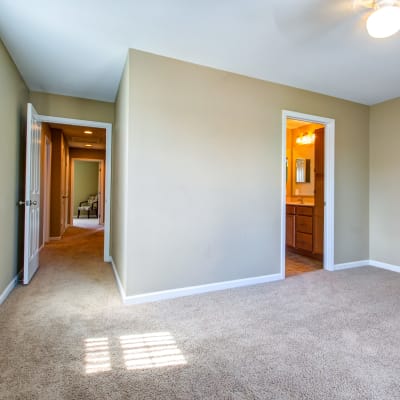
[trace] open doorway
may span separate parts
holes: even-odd
[[[80,227],[91,227],[102,226],[104,221],[103,213],[104,195],[104,160],[90,159],[81,159],[71,158],[71,204],[72,225]]]
[[[31,103],[27,104],[27,112],[26,156],[25,181],[25,201],[20,200],[18,204],[25,207],[24,228],[24,240],[23,283],[28,284],[36,272],[39,266],[39,254],[49,235],[49,239],[60,239],[72,219],[71,208],[71,180],[70,161],[74,147],[79,147],[74,151],[81,152],[80,146],[73,146],[72,142],[80,142],[84,149],[94,147],[95,139],[89,139],[93,133],[92,128],[101,130],[103,135],[105,149],[102,161],[105,166],[104,179],[104,198],[101,210],[104,217],[104,235],[102,231],[103,249],[102,253],[104,262],[110,262],[110,224],[111,168],[111,127],[111,123],[95,122],[40,115],[36,111]],[[68,137],[67,131],[72,129],[72,139]],[[97,246],[97,255],[101,247]],[[77,134],[74,130],[83,131]]]
[[[86,219],[86,228],[104,229],[104,261],[110,262],[110,207],[111,185],[111,124],[47,116],[39,116],[42,123],[42,141],[49,144],[42,147],[43,184],[42,191],[50,190],[48,205],[43,201],[43,231],[49,232],[43,235],[43,242],[61,239],[67,228],[74,225],[74,217],[77,217],[77,204],[92,196],[94,200],[91,205],[90,214],[86,210],[81,212],[80,219],[83,225]],[[77,194],[75,188],[76,167],[79,163],[78,172],[78,181],[79,189]],[[84,195],[82,187],[90,191]],[[86,172],[86,179],[79,180]],[[50,157],[48,157],[46,149],[50,149]],[[49,214],[46,218],[47,208]]]
[[[324,125],[296,119],[287,118],[286,125],[286,221],[285,276],[287,277],[317,270],[322,268],[323,255],[324,205]]]
[[[282,204],[281,273],[282,277],[295,275],[324,268],[331,271],[333,267],[333,237],[334,161],[334,120],[326,118],[286,111],[282,115],[282,146],[283,158],[282,181]]]

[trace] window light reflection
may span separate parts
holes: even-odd
[[[111,364],[108,338],[90,338],[85,340],[85,349],[86,355],[85,359],[86,363],[86,373],[89,374],[100,372],[105,372],[111,370]]]
[[[156,333],[139,335],[128,335],[120,337],[120,344],[123,351],[123,355],[125,360],[125,364],[128,370],[139,369],[158,368],[168,366],[186,365],[187,363],[183,355],[179,349],[172,335],[168,332],[160,332]]]
[[[127,335],[119,337],[118,345],[122,353],[125,365],[128,370],[133,370],[185,365],[187,361],[178,347],[174,338],[169,332],[158,332],[154,333]],[[85,370],[87,374],[112,371],[110,343],[106,336],[101,338],[89,338],[84,341],[85,351]]]

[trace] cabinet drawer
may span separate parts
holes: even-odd
[[[298,206],[297,209],[297,215],[313,216],[313,207],[303,206]]]
[[[313,219],[311,216],[297,215],[296,218],[296,231],[299,232],[312,234],[313,230]]]
[[[296,238],[295,240],[296,244],[296,248],[309,251],[311,252],[313,247],[312,244],[312,236],[311,234],[296,232]]]
[[[297,214],[296,213],[296,206],[290,205],[286,205],[286,214],[293,215]]]

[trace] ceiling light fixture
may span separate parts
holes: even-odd
[[[394,1],[382,0],[384,1],[375,1],[374,4],[375,11],[368,17],[366,25],[369,35],[374,38],[386,38],[395,34],[400,30],[400,7],[396,5]]]
[[[91,135],[93,134],[93,132],[89,130],[85,130],[84,133],[84,134]]]
[[[315,133],[313,133],[309,132],[311,133],[306,133],[296,138],[296,143],[300,145],[313,144],[315,140]]]
[[[85,147],[93,147],[93,145],[91,144],[85,144]]]

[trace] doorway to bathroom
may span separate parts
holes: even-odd
[[[281,273],[283,277],[287,277],[324,268],[331,269],[333,265],[333,192],[333,148],[328,147],[333,143],[334,129],[334,121],[329,119],[291,112],[283,112],[283,155],[282,210],[282,258]]]

